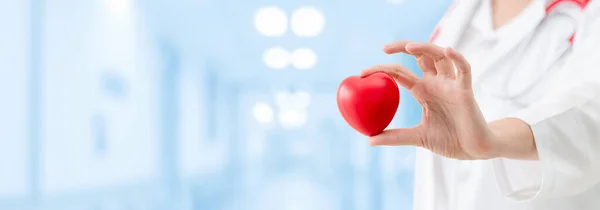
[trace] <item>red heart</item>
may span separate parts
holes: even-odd
[[[375,73],[365,77],[353,76],[344,79],[340,85],[337,92],[337,101],[338,107],[345,121],[353,128],[359,132],[367,136],[373,136],[382,132],[391,122],[398,108],[400,99],[400,93],[397,85],[393,78],[384,73]]]

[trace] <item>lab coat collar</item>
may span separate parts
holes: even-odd
[[[510,23],[509,28],[502,28],[497,35],[499,39],[498,47],[495,51],[490,51],[488,62],[482,65],[482,68],[473,71],[473,81],[477,82],[479,78],[496,64],[499,62],[524,39],[533,32],[545,16],[545,8],[547,0],[534,0],[523,12],[519,18],[518,22]],[[463,34],[471,22],[481,3],[489,0],[464,0],[455,2],[455,6],[451,14],[443,19],[440,26],[440,32],[437,37],[435,43],[440,46],[445,47],[450,47],[455,48]]]
[[[530,4],[520,15],[517,20],[512,21],[504,27],[499,29],[496,35],[499,41],[497,46],[498,48],[490,52],[488,62],[483,64],[479,70],[473,72],[473,81],[478,82],[479,78],[500,62],[523,40],[528,38],[546,16],[545,10],[546,2],[548,0],[538,0],[530,3]]]
[[[439,28],[441,32],[437,35],[435,42],[437,45],[445,47],[456,47],[462,35],[470,23],[482,1],[490,1],[488,0],[456,0],[455,2],[454,9],[450,12],[453,13],[444,18],[440,24]],[[519,23],[518,26],[522,28],[518,30],[512,31],[509,33],[499,33],[508,36],[508,40],[513,42],[506,42],[516,44],[527,34],[536,28],[546,15],[545,12],[545,7],[552,0],[534,0],[528,8],[524,12],[528,12],[523,23]]]
[[[463,0],[461,1],[457,0],[452,11],[449,11],[453,14],[446,15],[440,24],[439,28],[440,32],[436,37],[435,44],[444,47],[455,47],[466,28],[470,24],[471,20],[474,15],[479,4],[482,0]]]

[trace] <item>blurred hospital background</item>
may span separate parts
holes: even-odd
[[[382,44],[400,39],[425,41],[450,4],[449,0],[73,0],[0,0],[0,210],[368,210],[410,210],[412,206],[414,147],[374,148],[367,145],[367,139],[350,128],[343,120],[337,109],[335,94],[341,80],[375,64],[396,62],[417,69],[412,57],[400,55],[389,56],[381,52]],[[420,107],[403,89],[402,102],[392,127],[414,126],[420,119]]]

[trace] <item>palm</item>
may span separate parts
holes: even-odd
[[[417,127],[406,129],[396,129],[385,131],[381,134],[372,138],[371,143],[379,145],[411,145],[420,146],[447,157],[461,159],[478,159],[485,158],[488,154],[490,145],[487,141],[490,132],[475,100],[471,87],[470,67],[467,61],[458,53],[429,44],[423,44],[411,46],[407,46],[407,42],[403,42],[396,51],[411,54],[416,57],[419,65],[425,75],[420,79],[409,70],[400,65],[379,65],[367,70],[362,74],[368,74],[372,72],[384,72],[390,74],[404,87],[408,89],[418,102],[422,105],[423,111],[422,121]]]
[[[475,101],[471,90],[461,88],[451,79],[445,78],[441,76],[426,76],[414,85],[410,91],[417,101],[421,104],[423,109],[422,115],[422,121],[419,126],[422,132],[422,146],[430,150],[435,153],[448,157],[463,159],[473,159],[477,157],[482,149],[486,146],[485,142],[480,142],[485,134],[474,132],[481,130],[479,127],[483,123],[482,117],[472,114],[474,110],[479,110]]]

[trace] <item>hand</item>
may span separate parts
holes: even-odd
[[[449,48],[444,48],[428,43],[419,43],[404,41],[398,41],[385,47],[384,50],[387,54],[402,53],[413,55],[423,72],[423,77],[419,78],[407,68],[398,64],[374,66],[363,71],[361,75],[367,75],[377,72],[383,72],[389,74],[402,86],[407,89],[421,105],[423,109],[421,123],[417,126],[412,128],[387,130],[380,134],[370,138],[369,143],[373,145],[410,145],[423,147],[433,152],[446,157],[458,159],[488,159],[496,156],[498,147],[494,135],[483,116],[474,97],[471,82],[471,72],[470,65],[462,55]]]

